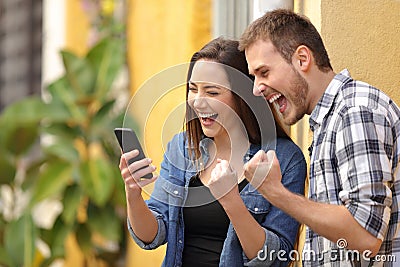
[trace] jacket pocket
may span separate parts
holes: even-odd
[[[166,193],[168,197],[168,203],[169,205],[178,206],[182,206],[183,204],[185,189],[185,187],[183,186],[178,185],[174,184],[167,180],[163,180],[165,181],[162,186],[163,189]]]
[[[156,181],[155,187],[152,193],[152,198],[164,203],[168,205],[177,206],[182,206],[184,195],[185,190],[184,186],[177,185],[166,179],[162,177],[159,177]]]
[[[261,194],[256,191],[251,193],[247,192],[247,193],[242,195],[242,200],[243,198],[244,203],[249,211],[253,216],[259,223],[262,222],[263,218],[269,213],[271,206],[271,205]]]

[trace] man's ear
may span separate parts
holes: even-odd
[[[312,53],[310,49],[307,46],[303,45],[299,45],[293,55],[292,64],[297,68],[302,71],[306,71],[311,67],[312,57]]]

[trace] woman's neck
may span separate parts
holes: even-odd
[[[200,178],[204,184],[208,184],[211,174],[212,169],[217,165],[217,159],[227,160],[232,168],[236,171],[238,177],[238,182],[243,181],[243,157],[247,151],[249,147],[249,142],[246,133],[240,132],[230,131],[230,134],[223,135],[219,135],[218,138],[214,137],[214,142],[208,147],[210,159],[201,174]]]
[[[228,160],[231,159],[238,158],[242,159],[244,154],[246,153],[249,147],[249,142],[247,134],[240,130],[236,131],[231,130],[228,135],[227,133],[214,138],[215,152],[216,157]]]

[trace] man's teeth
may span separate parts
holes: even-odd
[[[213,116],[217,115],[217,113],[199,113],[199,116],[202,118],[209,118]]]
[[[272,103],[280,97],[283,95],[279,94],[276,94],[278,95],[275,95],[271,98],[269,99],[269,103]]]

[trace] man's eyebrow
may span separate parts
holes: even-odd
[[[265,68],[263,67],[267,67],[267,65],[263,63],[261,64],[260,64],[255,68],[254,68],[253,72],[254,74],[260,71],[260,69]]]

